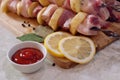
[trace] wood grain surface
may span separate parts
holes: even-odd
[[[24,21],[28,21],[33,27],[37,27],[38,25],[37,21],[35,20],[37,19],[27,19],[20,16],[15,15],[17,14],[9,13],[5,14],[5,13],[0,12],[0,23],[1,23],[6,26],[6,28],[10,30],[12,32],[17,36],[20,36],[24,34],[33,32],[33,29],[29,27],[26,28],[21,25]],[[97,50],[97,51],[101,50],[116,40],[116,39],[108,37],[101,32],[98,32],[100,33],[96,36],[91,37],[91,39],[95,42]],[[75,66],[76,65],[78,64],[76,63],[75,63],[65,58],[61,58],[53,57],[54,60],[57,65],[63,68],[67,69]],[[120,23],[111,23],[109,27],[108,26],[108,30],[114,31],[115,32],[119,34],[120,34]]]

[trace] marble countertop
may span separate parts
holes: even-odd
[[[30,74],[24,74],[18,71],[7,61],[6,56],[7,53],[10,48],[15,44],[21,42],[15,38],[17,37],[2,25],[0,25],[0,35],[1,33],[0,40],[0,80],[120,80],[120,40],[117,41],[107,47],[101,51],[96,54],[94,58],[89,64],[83,65],[78,65],[73,68],[69,69],[63,69],[57,66],[57,65],[53,67],[49,62],[45,61],[45,63],[41,70],[38,71],[34,73]]]

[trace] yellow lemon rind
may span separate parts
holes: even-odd
[[[9,0],[2,0],[0,7],[1,7],[1,11],[6,13],[8,10],[8,6],[7,5],[9,2]]]
[[[39,6],[39,3],[37,2],[33,2],[29,7],[27,11],[29,16],[32,17],[33,17],[33,11],[35,7]]]
[[[64,57],[64,55],[60,52],[58,51],[60,50],[55,50],[51,48],[48,41],[49,41],[51,37],[54,37],[55,35],[59,35],[63,36],[61,35],[72,36],[68,33],[64,32],[56,32],[51,34],[50,34],[46,37],[44,41],[44,45],[50,54],[57,57]]]
[[[60,40],[59,44],[59,48],[60,52],[64,54],[65,57],[74,62],[82,64],[85,64],[91,61],[93,58],[96,52],[95,46],[94,42],[90,39],[85,37],[81,37],[71,36],[73,37],[68,37],[61,40]],[[86,58],[81,60],[70,56],[69,54],[62,50],[65,48],[62,47],[62,43],[63,44],[65,40],[72,39],[73,38],[77,38],[75,39],[79,38],[77,39],[81,38],[86,40],[90,43],[92,50],[92,52],[91,52],[89,57]]]

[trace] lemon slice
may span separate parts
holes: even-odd
[[[49,35],[45,38],[44,44],[45,46],[48,51],[48,53],[49,53],[54,56],[59,57],[64,57],[64,56],[58,49],[58,44],[60,40],[66,37],[70,36],[70,34],[69,33],[61,32],[56,32],[54,33],[53,33]]]
[[[60,8],[57,9],[53,14],[48,24],[49,24],[49,25],[55,32],[57,30],[58,26],[58,21],[64,10],[64,9],[60,7]]]
[[[59,6],[62,6],[63,5],[65,0],[56,0],[56,4]]]
[[[50,4],[48,0],[38,0],[43,7],[44,5],[44,7],[49,5]]]
[[[42,15],[43,13],[46,9],[46,7],[45,7],[41,9],[37,15],[37,20],[40,26],[41,25],[44,23],[44,22],[42,18]]]
[[[8,10],[8,6],[7,5],[9,2],[9,0],[2,0],[1,4],[0,8],[1,6],[2,12],[7,12]]]
[[[79,11],[80,13],[81,3],[80,5],[81,1],[82,0],[70,0],[70,4],[71,8],[73,11],[78,13]]]
[[[32,2],[32,4],[28,7],[28,11],[27,11],[29,16],[32,17],[33,17],[33,11],[35,8],[35,7],[39,6],[39,3],[37,2]]]
[[[85,37],[71,36],[73,37],[69,37],[62,39],[59,43],[59,48],[60,52],[64,54],[65,57],[74,62],[78,63],[83,64],[87,63],[92,60],[94,56],[96,51],[94,43],[91,39]]]
[[[75,17],[74,16],[70,23],[70,31],[74,36],[77,32],[77,29],[80,24],[84,21],[87,16],[87,13],[81,12],[80,12],[76,14]]]
[[[20,0],[17,4],[17,15],[21,15],[22,6],[22,2]]]

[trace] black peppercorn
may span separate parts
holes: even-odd
[[[53,63],[52,66],[55,66],[55,63]]]
[[[26,27],[25,24],[22,24],[23,27]]]
[[[28,27],[31,27],[30,23],[29,25],[28,23]]]
[[[32,29],[35,30],[35,28]]]

